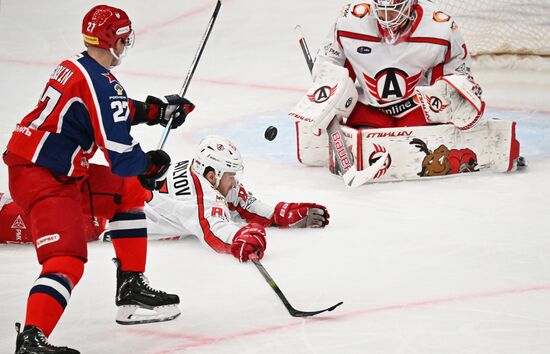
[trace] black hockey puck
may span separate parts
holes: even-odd
[[[264,134],[265,140],[266,138],[269,142],[270,141],[274,140],[277,135],[278,132],[276,127],[272,126],[269,126],[266,130]]]

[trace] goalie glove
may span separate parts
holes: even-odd
[[[481,97],[482,91],[480,87],[473,79],[471,75],[459,75],[456,74],[444,76],[438,80],[431,86],[420,86],[416,88],[416,95],[423,110],[428,123],[450,123],[462,130],[467,130],[476,126],[481,119],[485,108],[485,103]]]
[[[308,227],[315,228],[323,227],[329,224],[329,218],[330,216],[326,207],[315,203],[291,203],[279,202],[275,208],[273,218],[273,224],[280,227],[289,227],[304,228]]]
[[[313,85],[307,92],[305,96],[300,101],[290,112],[289,116],[309,126],[312,132],[317,133],[318,129],[325,130],[335,116],[342,117],[348,117],[357,102],[358,94],[354,83],[349,76],[347,69],[327,61],[321,63],[315,71],[316,75]]]
[[[231,248],[231,252],[235,258],[239,259],[240,262],[243,263],[249,260],[250,255],[255,254],[260,260],[263,256],[266,248],[266,238],[265,240],[266,233],[264,227],[259,224],[251,223],[239,229],[233,238]]]

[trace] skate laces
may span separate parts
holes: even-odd
[[[163,291],[155,289],[150,286],[148,278],[142,273],[139,273],[139,279],[146,289],[152,292],[159,294],[167,294]]]

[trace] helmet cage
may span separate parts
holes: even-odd
[[[413,14],[412,10],[414,1],[412,0],[373,0],[374,10],[374,14],[382,30],[381,32],[387,41],[391,44],[395,43],[399,37],[399,34],[412,18]]]

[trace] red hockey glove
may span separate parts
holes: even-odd
[[[164,177],[167,172],[169,167],[171,163],[171,159],[167,153],[161,150],[153,150],[146,153],[148,160],[148,164],[145,171],[137,177],[144,188],[151,190],[158,189],[163,183],[159,183]]]
[[[188,100],[176,94],[172,94],[162,98],[158,98],[153,96],[147,96],[146,103],[148,106],[148,111],[147,115],[149,120],[146,124],[151,125],[160,124],[165,127],[168,123],[171,117],[173,117],[171,129],[175,129],[184,123],[187,115],[194,110],[195,106]]]
[[[252,223],[245,226],[238,231],[233,238],[231,249],[232,254],[241,262],[245,262],[249,260],[249,256],[253,254],[257,255],[259,260],[263,257],[266,246],[266,241],[265,237],[266,233],[264,227],[256,223]]]
[[[329,224],[329,218],[330,216],[326,207],[315,203],[291,203],[279,202],[274,209],[273,222],[276,226],[283,227],[296,227],[301,228],[310,227],[314,228],[323,227]]]

